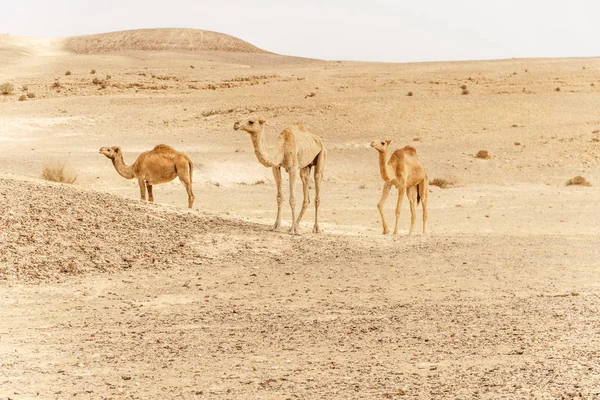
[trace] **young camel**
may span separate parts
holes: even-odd
[[[104,147],[100,148],[99,152],[111,160],[117,172],[123,177],[127,179],[137,178],[140,188],[141,200],[146,200],[146,189],[148,192],[148,196],[150,203],[154,202],[152,185],[169,182],[178,177],[185,186],[188,194],[188,207],[191,209],[194,201],[194,196],[192,192],[192,185],[193,163],[184,153],[176,151],[172,147],[162,144],[158,144],[153,150],[141,153],[134,163],[129,166],[125,165],[120,147],[115,146],[111,147]]]
[[[375,148],[379,153],[379,164],[381,176],[385,182],[383,190],[382,196],[377,206],[381,216],[383,228],[383,234],[389,233],[383,211],[383,207],[393,184],[398,190],[398,197],[395,215],[396,216],[395,223],[394,234],[398,234],[398,226],[402,200],[405,191],[410,204],[411,216],[411,222],[409,235],[412,234],[416,217],[415,206],[415,200],[417,204],[421,201],[423,210],[423,234],[426,230],[427,212],[428,176],[426,170],[417,158],[416,150],[410,146],[395,150],[386,164],[391,140],[380,140],[371,143],[371,147]]]
[[[242,130],[250,134],[256,156],[259,162],[266,167],[271,167],[277,186],[277,216],[273,229],[279,229],[281,220],[281,207],[283,200],[281,185],[281,168],[284,168],[289,175],[290,204],[292,215],[292,226],[289,233],[296,234],[298,230],[298,226],[310,202],[308,186],[311,169],[314,165],[315,197],[315,219],[313,232],[318,233],[320,229],[318,223],[318,209],[320,201],[320,191],[325,163],[326,151],[322,140],[317,136],[306,131],[303,125],[299,123],[285,129],[278,136],[274,146],[268,147],[263,129],[266,122],[261,116],[243,121],[239,121],[234,124],[234,130]],[[298,170],[303,186],[304,199],[298,218],[295,217],[295,185],[296,177]]]

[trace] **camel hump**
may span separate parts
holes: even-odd
[[[401,150],[408,154],[413,155],[411,156],[416,156],[416,149],[413,147],[408,145],[401,149]]]
[[[306,130],[304,126],[301,122],[298,122],[294,125],[301,131],[306,132]]]
[[[294,137],[294,135],[292,129],[288,128],[285,128],[281,133],[280,135],[285,139],[289,139]]]
[[[153,151],[175,151],[172,147],[164,144],[159,144],[154,147]]]

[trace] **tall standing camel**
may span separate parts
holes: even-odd
[[[416,216],[415,205],[422,201],[423,215],[423,233],[425,233],[426,227],[427,215],[428,176],[425,169],[418,159],[415,148],[408,146],[394,151],[390,158],[386,163],[389,151],[390,139],[371,142],[371,147],[375,148],[379,153],[379,160],[380,174],[384,181],[384,186],[382,196],[377,206],[381,216],[383,228],[383,234],[389,233],[383,211],[383,207],[393,184],[398,190],[398,197],[395,215],[396,216],[395,223],[394,234],[398,234],[398,226],[402,200],[405,191],[410,204],[411,216],[411,223],[409,235],[412,234]]]
[[[313,230],[316,233],[320,232],[318,221],[318,209],[320,201],[320,192],[326,155],[326,151],[322,140],[317,136],[306,131],[303,125],[299,123],[285,129],[280,133],[273,147],[268,146],[264,132],[265,120],[259,116],[245,121],[239,121],[234,124],[234,130],[242,130],[250,134],[256,156],[259,162],[266,167],[271,167],[277,186],[277,217],[273,229],[279,228],[281,220],[281,207],[283,200],[281,185],[281,168],[284,168],[289,175],[290,204],[292,215],[292,226],[289,233],[296,234],[298,230],[298,226],[310,201],[308,187],[311,168],[315,167],[314,175],[315,187],[315,220]],[[296,177],[298,170],[303,186],[304,199],[300,213],[296,220],[295,211],[295,185]]]
[[[117,172],[123,177],[127,179],[137,178],[140,188],[141,200],[146,200],[146,189],[148,192],[148,197],[150,202],[154,202],[152,185],[169,182],[178,177],[185,186],[188,194],[188,207],[191,209],[194,201],[194,196],[192,192],[192,184],[193,164],[189,157],[183,153],[175,150],[171,147],[163,144],[158,144],[153,150],[141,153],[133,164],[129,166],[125,165],[120,147],[115,146],[111,147],[104,147],[100,148],[99,152],[111,160]]]

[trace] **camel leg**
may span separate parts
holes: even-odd
[[[294,166],[289,169],[289,187],[290,195],[289,202],[291,210],[292,216],[292,226],[290,229],[290,234],[297,234],[298,232],[296,221],[296,217],[295,206],[296,205],[295,198],[295,185],[297,172],[297,168]]]
[[[152,188],[153,188],[152,185],[147,182],[146,183],[146,189],[148,193],[148,200],[150,203],[154,203],[153,193]]]
[[[385,234],[389,233],[389,230],[386,223],[384,214],[383,210],[383,206],[390,192],[391,188],[391,183],[385,182],[381,198],[378,204],[377,203],[377,207],[381,216],[382,223],[383,229],[383,234]]]
[[[179,174],[179,178],[182,183],[183,183],[186,189],[188,196],[188,208],[192,208],[194,201],[195,197],[192,191],[192,183],[187,172],[184,172]]]
[[[303,193],[304,197],[302,207],[300,212],[296,221],[296,225],[299,226],[301,220],[310,202],[309,195],[309,189],[308,187],[310,175],[310,171],[311,167],[309,166],[300,169],[300,178],[302,182],[303,186]]]
[[[407,196],[409,200],[411,215],[411,223],[409,232],[409,236],[412,234],[416,217],[416,212],[415,208],[417,197],[417,193],[418,189],[416,185],[407,189]]]
[[[422,182],[418,185],[419,195],[421,199],[423,216],[423,232],[425,235],[426,229],[426,224],[428,217],[427,203],[428,189],[429,184],[428,179],[428,177],[426,177],[423,182]]]
[[[146,185],[144,179],[140,179],[142,178],[138,179],[138,184],[139,184],[141,200],[144,201],[146,200]]]
[[[400,214],[402,201],[404,194],[405,196],[406,188],[402,186],[398,188],[398,197],[396,209],[395,214],[395,223],[394,234],[398,234],[398,229]]]
[[[326,156],[325,150],[324,148],[320,154],[319,154],[315,168],[314,178],[315,184],[315,221],[313,231],[313,233],[320,233],[318,222],[318,210],[320,203],[320,190],[323,177],[325,156]]]
[[[274,231],[280,227],[281,219],[281,209],[283,198],[281,186],[282,182],[281,171],[279,167],[272,168],[274,177],[276,182],[277,190],[277,215],[275,223],[273,227]]]

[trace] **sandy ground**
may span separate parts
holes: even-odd
[[[600,214],[596,210],[600,200],[600,59],[533,60],[408,64],[327,62],[272,55],[216,52],[74,55],[63,52],[54,41],[1,37],[0,80],[14,83],[15,94],[0,97],[0,293],[0,397],[16,399],[41,398],[200,398],[322,399],[326,398],[511,399],[600,398]],[[274,177],[256,161],[248,134],[232,131],[234,121],[255,114],[267,119],[270,140],[287,125],[299,121],[324,139],[328,150],[320,217],[323,234],[312,234],[313,208],[309,208],[297,237],[286,234],[291,213],[285,201],[282,231],[270,231],[276,212]],[[408,238],[409,211],[404,201],[399,236],[383,236],[376,206],[382,188],[376,153],[367,143],[382,137],[392,138],[394,146],[414,145],[431,178],[450,180],[451,188],[430,187],[428,233],[422,236],[419,207],[416,234]],[[186,191],[178,181],[154,187],[155,205],[139,202],[137,183],[121,178],[98,149],[103,146],[121,145],[127,163],[160,142],[187,153],[195,163],[193,210],[186,209]],[[44,165],[63,161],[78,177],[74,185],[49,184],[39,178]],[[575,175],[585,176],[593,186],[564,186]],[[388,219],[393,219],[394,191],[386,206]],[[473,156],[484,148],[492,157],[486,161]],[[19,95],[30,92],[35,98],[17,102]]]

